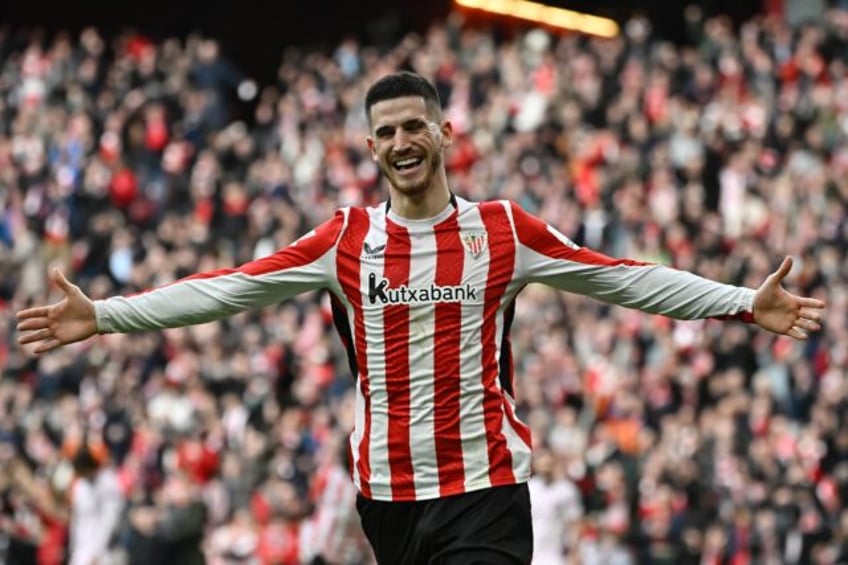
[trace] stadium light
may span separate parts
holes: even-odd
[[[570,31],[574,31],[607,38],[616,37],[619,33],[619,27],[615,21],[611,19],[525,0],[455,0],[456,4],[465,8],[476,9],[495,14],[504,15],[534,22],[540,24]]]

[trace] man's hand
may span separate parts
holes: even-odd
[[[760,327],[775,333],[789,336],[799,340],[806,340],[811,332],[819,331],[825,305],[824,301],[817,299],[797,296],[789,292],[782,287],[781,282],[790,271],[793,263],[791,257],[787,256],[777,270],[766,278],[755,294],[753,305],[753,314],[754,320]]]
[[[51,279],[64,294],[64,298],[56,304],[26,309],[17,313],[17,330],[21,334],[18,340],[20,345],[34,344],[33,353],[38,354],[45,353],[63,345],[86,339],[97,332],[94,304],[79,288],[68,281],[59,269],[54,269],[50,275]]]

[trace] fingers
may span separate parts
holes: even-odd
[[[826,303],[823,301],[818,299],[806,297],[799,297],[799,304],[803,309],[805,308],[810,310],[814,309],[817,310],[821,310],[826,307]]]
[[[48,307],[39,307],[21,311],[17,313],[18,322],[16,328],[19,335],[17,342],[21,345],[26,345],[38,342],[50,337],[49,322],[47,315]],[[39,347],[32,352],[36,352],[41,348]]]
[[[17,341],[19,345],[28,345],[39,340],[35,336],[35,334],[25,334],[19,336]]]
[[[18,344],[25,345],[30,344],[49,339],[53,339],[51,330],[44,329],[39,331],[35,331],[25,334],[21,335],[18,340]]]
[[[820,330],[821,328],[820,324],[816,321],[804,318],[799,318],[794,322],[794,327],[810,332],[815,332]]]
[[[49,309],[49,306],[43,306],[39,307],[35,307],[23,310],[17,312],[16,317],[19,321],[34,318],[47,317]]]
[[[46,353],[56,349],[63,345],[59,340],[54,338],[50,338],[41,342],[33,349],[33,353],[38,355],[39,354]]]
[[[32,354],[37,355],[54,350],[63,345],[60,340],[50,335],[45,336],[34,333],[20,336],[18,340],[19,345],[23,347],[35,345],[33,347],[27,349]]]
[[[17,327],[17,331],[30,331],[44,329],[49,327],[49,322],[48,317],[45,316],[28,319],[25,319],[18,322]]]
[[[808,306],[799,308],[798,314],[793,324],[795,326],[802,330],[809,332],[816,332],[821,330],[821,323],[823,319],[823,309],[815,306],[811,307]]]
[[[786,335],[795,339],[803,341],[808,339],[809,335],[807,331],[797,326],[793,326],[786,334]]]
[[[797,340],[807,340],[811,333],[821,331],[822,309],[818,307],[811,307],[807,306],[799,309],[798,315],[793,322],[792,328],[785,334]],[[804,299],[809,301],[814,299]]]

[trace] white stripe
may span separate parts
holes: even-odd
[[[438,497],[439,479],[435,441],[434,418],[435,396],[434,392],[435,314],[435,303],[410,304],[409,317],[410,415],[410,444],[416,499]],[[416,230],[415,235],[411,234],[410,287],[428,287],[435,282],[437,253],[433,252],[437,245],[435,234],[432,229],[427,233]]]
[[[381,499],[391,499],[391,484],[388,445],[388,399],[385,377],[386,373],[385,342],[382,338],[384,330],[383,306],[379,303],[372,305],[367,295],[363,293],[362,306],[366,340],[366,360],[370,389],[370,402],[371,430],[369,446],[370,468],[371,472],[370,483],[372,495]],[[370,224],[365,240],[373,247],[386,244],[386,231],[385,216],[380,208],[368,208]],[[368,289],[368,276],[372,271],[382,277],[384,259],[380,257],[369,261],[368,266],[363,262],[360,271],[360,284],[363,289]]]
[[[506,413],[504,413],[502,423],[502,430],[509,450],[512,456],[512,463],[513,473],[517,482],[524,482],[530,479],[531,461],[531,451],[514,429]],[[514,401],[507,395],[506,395],[511,407],[514,415]]]
[[[752,311],[754,290],[725,284],[703,278],[688,272],[672,269],[662,265],[646,265],[642,266],[593,264],[551,258],[522,245],[519,251],[529,275],[535,279],[560,289],[589,296],[602,301],[680,319],[699,319],[714,316],[729,315]]]
[[[128,297],[117,296],[94,302],[98,332],[126,332],[182,326],[203,323],[224,318],[249,309],[256,309],[285,300],[300,293],[326,286],[335,262],[335,248],[333,247],[316,260],[306,264],[257,275],[250,275],[240,272],[206,278],[200,278],[182,281],[147,292]]]
[[[465,474],[464,488],[468,491],[490,486],[488,448],[483,400],[484,396],[482,378],[482,335],[485,292],[489,268],[491,250],[488,246],[476,259],[466,252],[463,268],[462,280],[470,282],[479,288],[478,303],[474,304],[466,301],[462,303],[462,331],[460,347],[460,376],[461,380],[460,403],[460,433]],[[459,215],[460,232],[486,230],[476,206]]]

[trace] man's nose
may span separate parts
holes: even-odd
[[[410,137],[409,133],[402,128],[397,128],[394,135],[393,145],[396,152],[403,151],[410,146]]]

